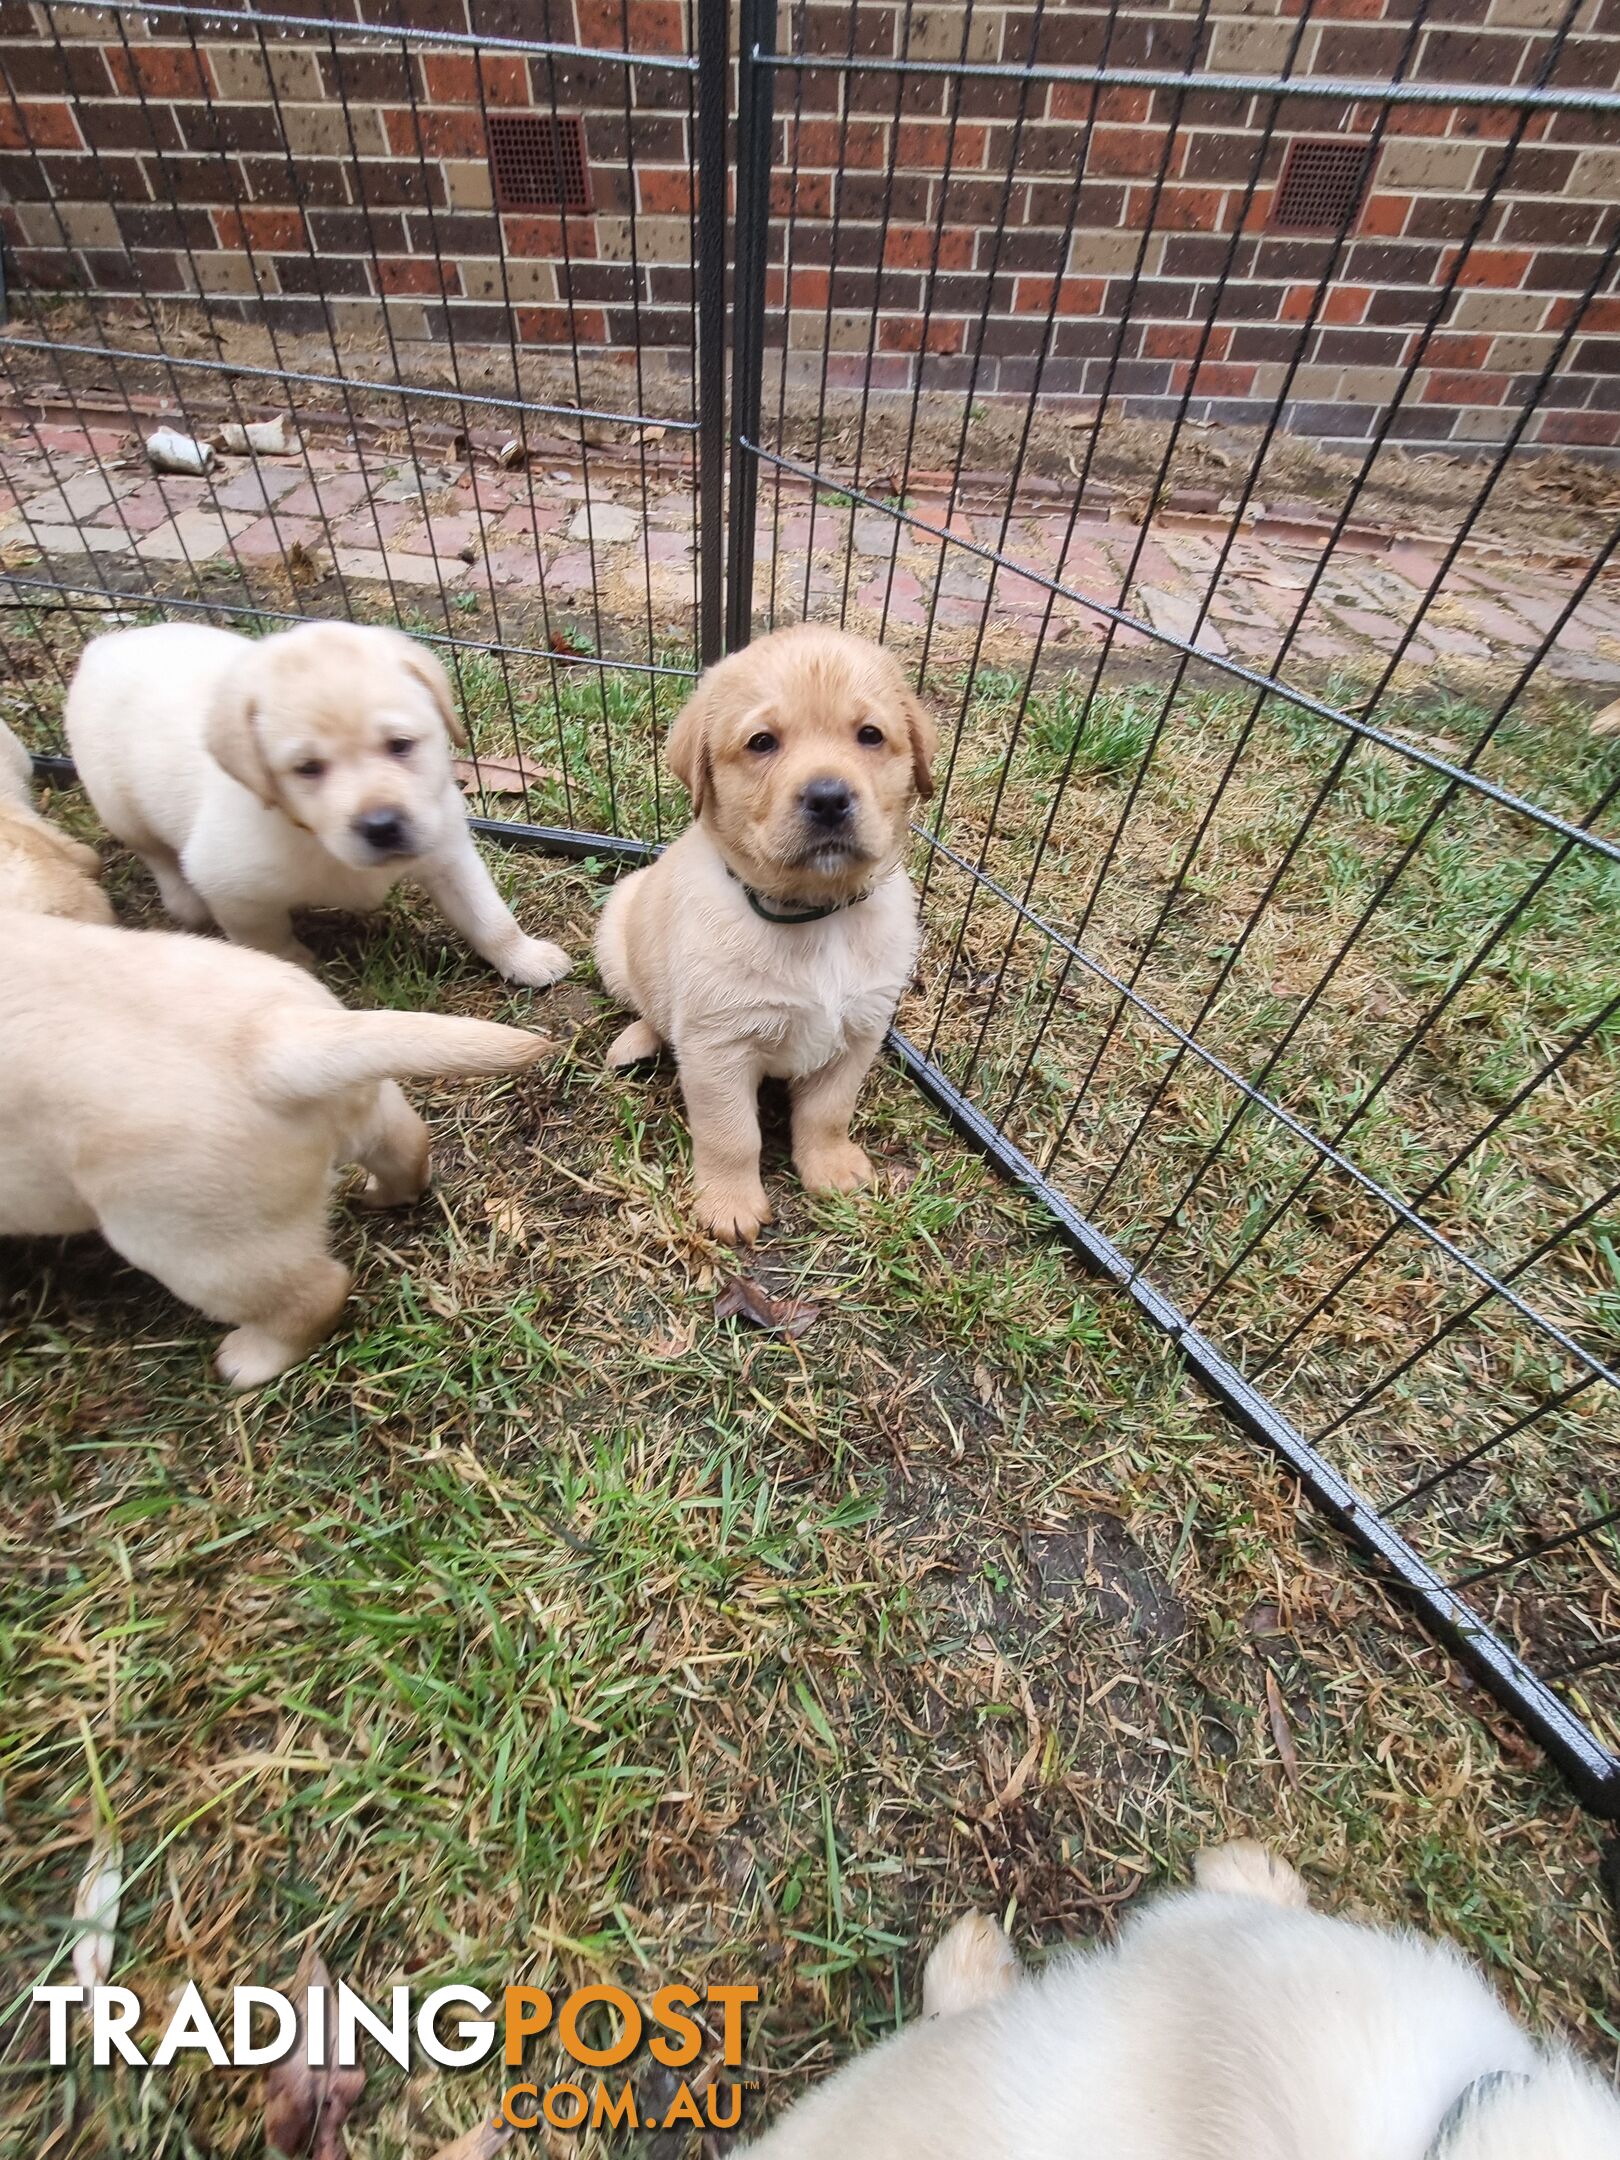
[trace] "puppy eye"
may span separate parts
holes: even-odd
[[[751,752],[760,755],[765,755],[774,751],[778,746],[778,739],[768,731],[760,731],[747,740],[746,748]]]
[[[885,740],[883,731],[875,725],[865,724],[857,730],[857,742],[864,746],[880,746]]]
[[[296,775],[308,779],[317,779],[325,774],[327,767],[326,761],[316,758],[310,758],[301,762],[293,768]]]
[[[412,738],[393,738],[386,743],[387,754],[397,758],[407,757],[415,746]]]

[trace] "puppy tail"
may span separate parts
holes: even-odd
[[[300,1014],[295,1028],[264,1046],[259,1059],[260,1083],[271,1098],[293,1103],[319,1100],[353,1086],[390,1079],[505,1073],[525,1068],[559,1047],[554,1041],[533,1033],[483,1020],[397,1010]]]

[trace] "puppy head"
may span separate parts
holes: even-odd
[[[467,742],[444,670],[429,651],[394,629],[316,622],[273,635],[252,645],[224,680],[208,720],[208,750],[231,777],[312,834],[331,855],[352,867],[371,868],[432,854],[462,812],[451,769],[450,744]]]
[[[692,798],[695,811],[733,866],[777,895],[819,901],[855,891],[896,858],[904,843],[907,815],[914,797],[930,795],[938,732],[885,650],[843,631],[803,625],[764,637],[708,670],[679,716],[668,740],[669,764]]]

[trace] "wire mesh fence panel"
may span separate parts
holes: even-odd
[[[1616,490],[1600,482],[1576,511],[1555,445],[1613,440],[1606,389],[1620,216],[1604,193],[1620,44],[1560,22],[1462,41],[1441,7],[1348,27],[1316,10],[1242,28],[1216,9],[976,11],[759,6],[744,11],[741,174],[756,157],[758,237],[738,247],[739,311],[758,310],[762,387],[733,504],[731,635],[804,618],[843,622],[901,650],[948,725],[937,794],[916,828],[928,938],[901,1045],[917,1076],[1182,1343],[1195,1367],[1396,1575],[1603,1806],[1620,1799],[1615,1251],[1620,759],[1590,719],[1614,680]]]
[[[6,448],[13,602],[7,652],[41,744],[52,743],[63,678],[82,639],[117,621],[188,615],[259,630],[322,614],[395,624],[431,642],[446,662],[471,732],[465,784],[478,810],[509,821],[656,840],[666,815],[657,744],[703,649],[699,357],[724,329],[719,238],[702,307],[697,273],[700,154],[724,161],[723,119],[700,113],[696,44],[685,12],[624,0],[599,11],[588,40],[523,10],[521,38],[493,0],[458,28],[355,24],[346,10],[77,6],[10,8],[0,40],[0,114],[11,302],[4,366],[16,426]],[[141,445],[162,426],[198,445],[198,472],[153,470]],[[708,214],[723,215],[723,169]]]
[[[656,846],[687,814],[658,749],[699,659],[799,618],[848,623],[899,652],[945,724],[936,790],[915,831],[928,937],[895,1047],[916,1078],[1178,1342],[1194,1369],[1392,1576],[1602,1808],[1620,1810],[1616,1191],[1620,1191],[1620,756],[1593,714],[1620,691],[1616,360],[1620,35],[1577,6],[1525,23],[1521,0],[1256,15],[1226,7],[746,0],[729,32],[724,0],[441,0],[286,11],[9,0],[0,11],[0,179],[10,320],[3,344],[7,712],[47,752],[78,646],[108,625],[172,615],[264,630],[322,614],[400,625],[443,655],[471,730],[465,785],[494,832],[607,855]],[[143,445],[162,426],[203,445],[198,473],[154,470]]]

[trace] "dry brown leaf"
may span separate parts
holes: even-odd
[[[317,562],[301,540],[294,540],[285,551],[285,565],[290,581],[295,585],[308,585],[317,581],[320,573]]]
[[[1620,734],[1620,701],[1615,701],[1594,716],[1590,724],[1590,730],[1593,734],[1603,736]]]
[[[731,1277],[723,1284],[715,1303],[714,1314],[717,1321],[739,1317],[764,1331],[794,1338],[806,1332],[820,1318],[820,1307],[807,1301],[776,1297],[752,1277]]]
[[[1297,1790],[1301,1783],[1299,1762],[1286,1707],[1274,1670],[1269,1665],[1266,1669],[1265,1684],[1268,1714],[1271,1732],[1286,1777],[1290,1785]]]
[[[95,1833],[90,1856],[78,1886],[72,1915],[80,1929],[71,1952],[76,1981],[87,1989],[105,1984],[112,1969],[122,1883],[120,1843],[116,1831],[104,1824]]]
[[[432,2155],[430,2160],[487,2160],[509,2142],[513,2134],[511,2127],[500,2121],[487,2118]]]
[[[524,760],[500,757],[481,756],[476,763],[466,759],[455,759],[454,766],[459,786],[467,793],[482,793],[499,796],[523,796],[529,788],[549,776],[548,771]]]
[[[341,2126],[364,2092],[365,2069],[310,2065],[307,2059],[307,2013],[311,1988],[332,1989],[331,1975],[313,1944],[306,1951],[288,1994],[295,2010],[296,2030],[292,2050],[266,2073],[263,2110],[266,2140],[271,2149],[297,2160],[341,2160],[346,2150]]]

